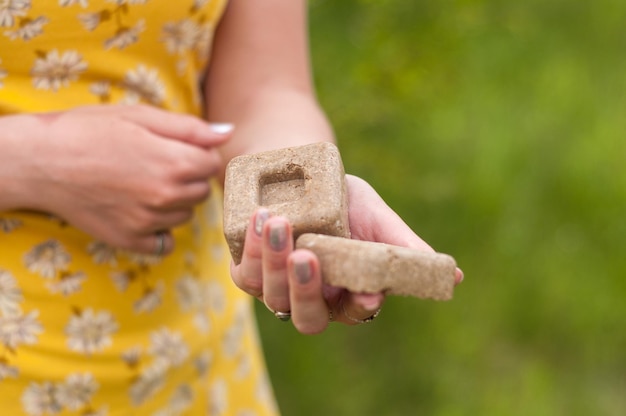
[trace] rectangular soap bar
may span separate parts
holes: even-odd
[[[381,243],[356,240],[316,234],[303,234],[296,240],[296,248],[303,248],[313,251],[320,260],[322,277],[325,282],[333,286],[348,288],[351,292],[366,293],[376,293],[383,292],[389,295],[409,296],[426,299],[443,300],[452,300],[455,283],[456,260],[446,254],[423,251]]]

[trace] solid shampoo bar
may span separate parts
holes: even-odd
[[[296,247],[308,249],[314,252],[320,260],[322,276],[325,282],[333,286],[344,287],[353,292],[375,293],[384,292],[389,295],[399,295],[438,300],[448,300],[452,298],[455,284],[456,261],[448,254],[428,252],[381,243],[361,241],[315,234],[303,234],[297,239]]]
[[[325,142],[235,157],[227,164],[224,188],[224,233],[233,258],[236,264],[240,263],[247,229],[251,216],[256,209],[262,206],[267,208],[271,214],[284,216],[289,219],[293,228],[295,238],[304,233],[315,233],[346,237],[350,236],[348,217],[348,207],[344,168],[338,149],[334,144]]]

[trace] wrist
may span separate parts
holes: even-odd
[[[45,127],[37,115],[27,114],[19,114],[0,117],[0,145],[3,150],[0,154],[0,211],[19,209],[46,209],[42,205],[43,198],[38,185],[41,182],[36,179],[40,170],[37,166],[38,155],[47,154],[40,144],[45,143],[46,133]]]

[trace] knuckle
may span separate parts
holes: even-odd
[[[176,180],[186,180],[191,178],[204,177],[209,177],[206,175],[204,163],[191,154],[198,150],[194,148],[192,152],[185,152],[180,155],[180,157],[174,159],[168,166],[168,170],[172,178]]]
[[[148,205],[153,208],[165,208],[169,207],[178,203],[180,199],[180,192],[176,186],[168,185],[162,185],[156,187],[151,191]]]
[[[133,233],[137,235],[144,234],[149,231],[153,230],[158,223],[157,220],[157,215],[146,210],[143,210],[135,215],[130,223],[129,228]]]
[[[184,210],[180,215],[180,221],[181,223],[185,223],[189,221],[193,218],[194,214],[194,213],[192,209],[186,209],[188,210]]]
[[[248,294],[252,296],[260,296],[262,293],[262,280],[258,279],[246,277],[240,277],[233,280],[236,286],[243,291]]]
[[[189,170],[189,164],[184,155],[177,155],[172,153],[165,156],[165,159],[162,161],[163,165],[161,171],[162,179],[167,180],[178,180],[178,178],[183,177],[185,173]]]
[[[223,161],[222,157],[217,151],[213,150],[208,152],[207,153],[207,161],[206,165],[208,170],[209,170],[210,174],[216,174],[219,169],[222,165]]]
[[[189,209],[185,210],[183,210],[177,213],[175,217],[171,219],[171,226],[175,226],[187,223],[188,222],[193,218],[193,210]]]
[[[187,197],[190,205],[195,205],[203,202],[209,198],[211,194],[212,189],[210,184],[205,181],[201,181],[203,182],[198,182],[193,184],[193,189],[189,189]]]
[[[202,202],[210,197],[212,193],[212,189],[211,185],[207,182],[201,185],[199,191],[198,189],[198,193],[197,198],[198,202]]]

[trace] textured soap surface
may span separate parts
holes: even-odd
[[[256,209],[262,206],[267,208],[272,215],[280,215],[289,219],[293,228],[295,238],[304,233],[314,233],[345,237],[350,237],[348,214],[348,206],[344,167],[337,146],[325,142],[241,156],[232,159],[227,166],[224,187],[224,234],[234,260],[236,264],[240,263],[247,229],[251,216]]]
[[[447,300],[452,299],[455,283],[456,261],[447,254],[429,252],[374,242],[369,242],[316,234],[303,234],[296,240],[296,247],[308,249],[316,253],[320,261],[322,276],[325,282],[333,286],[346,288],[353,292],[377,293],[384,292],[389,295],[411,296],[424,299]]]

